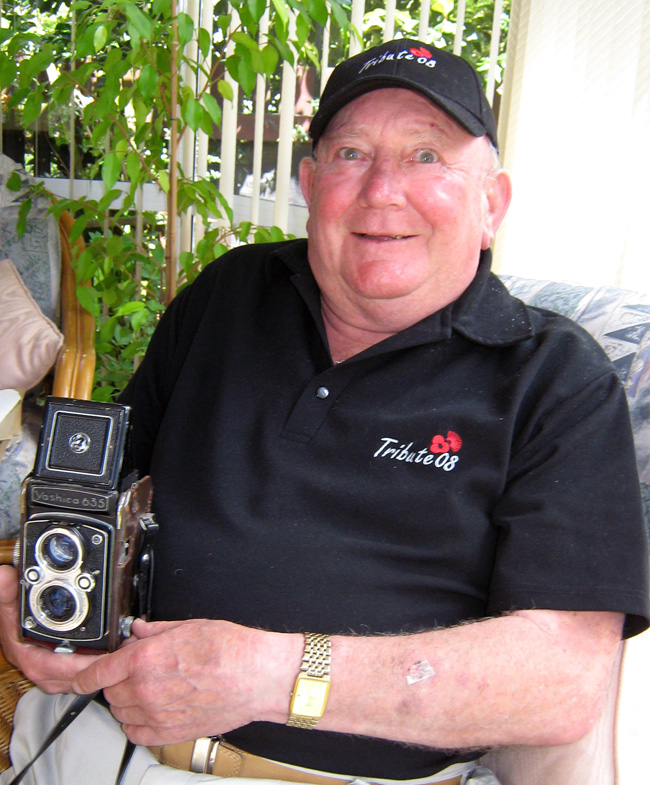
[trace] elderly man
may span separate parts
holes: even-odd
[[[301,185],[309,207],[308,240],[235,249],[207,270],[171,304],[123,400],[134,408],[134,464],[153,477],[156,512],[160,525],[154,593],[155,622],[136,621],[130,643],[106,657],[61,656],[16,640],[15,579],[8,567],[1,575],[2,637],[5,654],[48,692],[103,690],[113,715],[133,742],[151,746],[165,763],[215,773],[312,782],[370,781],[466,782],[480,747],[564,744],[584,736],[598,716],[620,636],[636,634],[648,625],[647,549],[625,395],[612,368],[589,337],[561,317],[523,306],[490,274],[490,245],[510,202],[510,180],[497,164],[495,120],[473,69],[459,58],[416,41],[398,39],[346,61],[333,72],[311,127],[315,154],[301,165]]]

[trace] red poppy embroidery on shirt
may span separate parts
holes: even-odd
[[[447,453],[451,451],[455,453],[461,449],[462,445],[462,438],[456,433],[452,431],[448,431],[446,438],[441,435],[437,435],[433,437],[429,450],[432,454],[438,454]]]

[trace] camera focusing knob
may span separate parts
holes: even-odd
[[[132,625],[135,619],[135,616],[130,616],[120,619],[120,631],[123,638],[127,638],[131,636],[131,631]]]

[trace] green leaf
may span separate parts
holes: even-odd
[[[27,126],[36,121],[41,114],[42,106],[42,91],[41,89],[29,93],[25,102],[23,110],[23,123]]]
[[[279,55],[277,49],[273,46],[267,43],[262,50],[262,55],[265,66],[265,72],[268,77],[270,77],[275,73],[279,60]]]
[[[222,97],[226,100],[233,101],[234,95],[233,89],[231,84],[224,79],[220,79],[217,83],[217,88]]]
[[[107,52],[104,67],[105,72],[110,73],[120,64],[122,68],[128,69],[129,67],[127,63],[122,65],[122,54],[119,48],[112,48]]]
[[[236,43],[241,44],[248,49],[252,51],[258,50],[258,46],[257,42],[252,39],[248,34],[242,31],[235,31],[232,36],[232,38]]]
[[[158,171],[158,176],[159,184],[165,194],[168,194],[170,189],[170,182],[168,173],[164,170]]]
[[[177,18],[178,38],[180,46],[183,47],[192,40],[194,33],[194,23],[192,19],[188,14],[182,12],[178,14]]]
[[[98,294],[92,287],[79,285],[76,288],[76,293],[77,299],[83,308],[93,314],[97,319],[98,311]]]
[[[246,0],[246,3],[254,19],[258,22],[260,21],[262,17],[266,7],[266,0]]]
[[[141,95],[146,99],[150,99],[156,92],[158,85],[159,78],[158,71],[150,64],[145,64],[141,70],[137,80],[138,89]]]
[[[350,26],[350,19],[347,11],[343,7],[339,0],[329,0],[330,12],[331,16],[333,16],[338,26],[342,31],[346,31]]]
[[[181,268],[186,274],[190,270],[193,265],[194,261],[194,254],[188,251],[180,252],[178,261]]]
[[[8,180],[6,181],[5,186],[9,191],[17,192],[21,190],[23,186],[23,182],[21,177],[18,171],[14,170]]]
[[[141,309],[141,310],[130,315],[131,326],[134,332],[140,331],[153,317],[151,313],[145,308]]]
[[[240,85],[247,95],[251,95],[256,83],[256,75],[252,66],[250,50],[238,44],[234,55],[230,56],[226,61],[226,68],[235,81]]]
[[[200,128],[203,115],[203,109],[199,101],[192,96],[184,100],[181,106],[181,116],[185,123],[195,132]]]
[[[104,25],[99,25],[95,30],[94,34],[93,39],[94,50],[96,53],[102,50],[105,46],[107,42],[109,37],[109,33],[108,28]]]
[[[142,167],[140,157],[136,152],[130,152],[126,157],[126,170],[130,181],[133,184],[138,182],[142,173]]]
[[[210,52],[212,42],[210,33],[204,28],[199,28],[197,38],[199,51],[201,56],[203,59],[207,58]]]
[[[212,121],[215,125],[219,126],[221,122],[221,109],[217,100],[209,93],[205,93],[202,99],[203,105]]]
[[[10,109],[18,106],[29,96],[31,92],[30,88],[23,88],[15,91],[10,97],[7,103],[7,107]]]
[[[140,301],[131,301],[133,302],[128,302],[119,307],[116,311],[116,316],[122,316],[134,313],[143,309],[146,307],[144,302]]]
[[[325,0],[307,0],[307,10],[310,16],[320,24],[324,26],[326,25],[328,17],[328,12]]]
[[[170,5],[169,0],[154,0],[152,7],[153,14],[157,16],[162,15],[164,19],[168,19],[170,15]]]
[[[24,87],[30,84],[33,79],[37,79],[53,61],[53,50],[52,46],[46,46],[35,54],[22,60],[18,68],[20,86]]]
[[[153,22],[134,4],[127,2],[124,9],[128,19],[140,38],[149,42],[153,36]]]
[[[288,27],[289,16],[287,6],[284,0],[272,0],[275,9],[280,19],[285,27]]]
[[[22,237],[25,234],[27,218],[32,205],[32,200],[29,196],[25,201],[21,202],[18,213],[18,217],[16,226],[16,230],[18,237]]]
[[[88,215],[82,214],[76,217],[70,232],[69,239],[71,245],[74,245],[83,234],[88,222]]]
[[[299,48],[303,48],[302,47],[310,34],[312,29],[309,21],[301,14],[297,16],[296,23],[296,35]]]
[[[98,120],[107,118],[111,114],[115,114],[116,110],[115,102],[120,92],[120,84],[118,80],[111,77],[107,77],[105,83],[101,89],[97,91],[97,97],[93,105],[94,109],[94,117]]]
[[[107,343],[111,341],[113,336],[114,331],[119,321],[118,317],[114,315],[108,318],[101,327],[99,331],[99,339],[103,342]]]
[[[13,59],[4,52],[0,52],[0,89],[4,89],[12,83],[16,77],[17,73],[17,66]]]
[[[119,157],[116,153],[111,151],[106,154],[101,168],[102,178],[106,192],[110,191],[117,181],[121,171],[121,165]]]

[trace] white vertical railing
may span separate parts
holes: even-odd
[[[201,179],[208,177],[208,165],[209,135],[202,130],[198,130],[196,137],[195,178]],[[214,0],[201,0],[200,26],[210,32],[210,39],[212,42],[212,31],[214,20]],[[203,239],[205,232],[204,222],[194,219],[193,226],[192,245],[187,250],[194,248]],[[208,77],[203,71],[199,70],[198,76],[197,93],[201,93],[206,89]],[[212,44],[206,59],[210,63],[212,55]]]
[[[466,5],[466,0],[458,0],[456,7],[456,15],[457,19],[456,26],[453,49],[454,54],[459,55],[461,54],[463,40]]]
[[[180,146],[178,160],[185,177],[198,177],[195,169],[196,147],[197,140],[196,135],[190,127],[185,127]],[[179,247],[181,251],[190,250],[193,246],[193,231],[194,215],[193,210],[188,210],[181,215],[179,223]],[[179,4],[179,10],[185,12],[193,19],[199,18],[199,0],[182,0]],[[194,74],[188,62],[182,61],[180,71],[183,84],[192,84]],[[198,54],[198,42],[194,39],[186,44],[185,53],[190,60],[196,61]],[[200,88],[198,82],[193,86],[197,94]]]
[[[264,76],[258,74],[256,82],[255,107],[254,137],[251,206],[250,219],[252,223],[256,225],[260,223],[260,198],[263,154],[264,134],[266,115],[266,91],[267,81]],[[269,25],[269,12],[268,7],[261,20],[258,43],[263,46],[267,37]]]
[[[489,63],[486,86],[486,94],[488,99],[492,104],[494,99],[495,89],[497,64],[499,49],[501,30],[501,24],[503,9],[503,0],[495,0],[493,16],[493,22],[491,34],[491,41],[489,59]]]
[[[384,42],[392,40],[395,36],[395,22],[396,0],[385,0],[385,20],[383,38]]]
[[[280,110],[278,149],[274,214],[274,224],[286,232],[288,228],[290,183],[293,145],[294,112],[296,93],[296,70],[294,65],[285,60],[282,66],[282,80]],[[295,37],[295,13],[290,9],[289,14],[289,25],[290,37]]]
[[[430,2],[422,2],[420,8],[418,32],[418,39],[422,40],[426,38],[429,29],[430,11]]]
[[[238,85],[226,71],[225,78],[232,87],[233,97],[232,101],[227,100],[223,101],[221,139],[221,161],[219,190],[228,203],[232,204],[234,200],[235,172],[239,98]],[[239,17],[236,11],[232,9],[231,31],[239,25]],[[234,44],[231,40],[227,45],[226,58],[234,51]]]
[[[353,0],[350,19],[352,28],[360,33],[363,29],[363,20],[365,9],[365,0]],[[350,41],[349,54],[352,56],[358,53],[362,50],[362,43],[353,32],[350,36]]]

